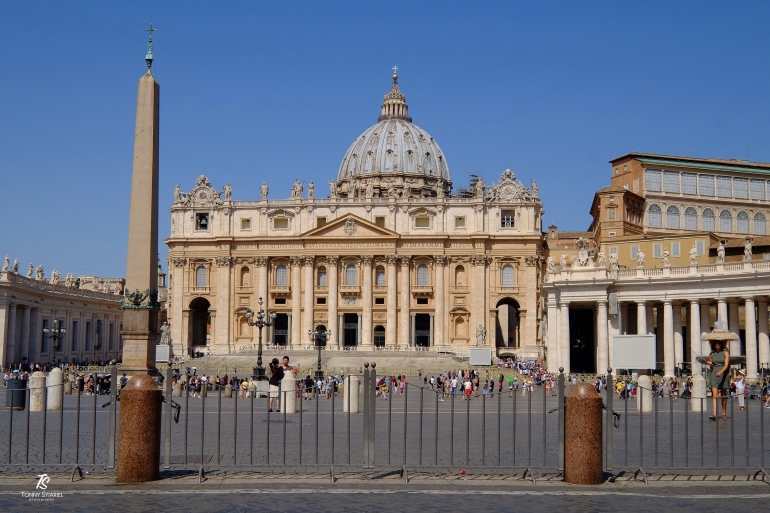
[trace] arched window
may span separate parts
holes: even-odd
[[[661,207],[656,204],[651,204],[648,209],[648,223],[650,227],[654,227],[658,228],[662,227],[662,214]]]
[[[666,224],[667,228],[678,229],[680,228],[680,212],[678,208],[674,205],[670,205],[667,209],[666,214]]]
[[[510,265],[505,265],[502,269],[502,287],[514,287],[514,268]]]
[[[764,214],[758,211],[754,216],[754,233],[760,235],[766,235],[766,218]]]
[[[346,266],[345,273],[345,285],[357,285],[357,270],[355,265],[350,264]]]
[[[715,214],[713,210],[709,208],[705,208],[702,213],[702,230],[707,231],[715,231]]]
[[[241,279],[240,281],[241,287],[249,287],[250,285],[250,272],[248,267],[243,267],[240,274]]]
[[[375,271],[375,287],[386,287],[386,282],[385,271],[382,266],[378,266]]]
[[[417,269],[417,286],[429,286],[429,272],[427,264],[420,264]]]
[[[458,265],[455,269],[455,286],[463,286],[467,285],[466,280],[466,275],[464,267],[462,265]]]
[[[199,266],[196,270],[196,274],[195,287],[207,287],[207,271],[205,266]]]
[[[749,233],[749,217],[746,211],[740,211],[737,215],[737,232],[745,234]]]
[[[288,286],[288,271],[286,265],[279,265],[276,269],[276,273],[275,278],[276,282],[276,286],[280,287],[284,287]]]
[[[732,232],[732,216],[729,210],[723,209],[720,213],[719,219],[720,221],[719,230],[723,232]]]
[[[684,214],[685,218],[685,229],[690,230],[697,230],[697,217],[698,217],[696,209],[693,207],[687,207]]]
[[[325,267],[319,267],[317,273],[317,285],[320,287],[326,287],[327,285],[327,272]]]

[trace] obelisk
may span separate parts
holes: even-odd
[[[152,33],[156,30],[150,24],[148,51],[146,58],[147,71],[138,82],[138,86],[128,241],[126,277],[122,336],[124,341],[121,372],[132,374],[156,373],[155,348],[157,340],[157,322],[159,306],[157,299],[158,211],[159,112],[159,86],[151,72],[153,57]]]

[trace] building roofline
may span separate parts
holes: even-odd
[[[695,164],[701,167],[710,167],[716,169],[720,169],[746,170],[755,171],[759,169],[770,171],[770,163],[751,162],[746,160],[734,159],[721,159],[690,157],[632,152],[610,160],[609,163],[614,164],[618,161],[624,159],[637,159],[643,161],[654,162],[658,162],[662,164],[679,165]]]

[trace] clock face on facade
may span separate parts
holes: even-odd
[[[516,189],[513,184],[506,184],[501,187],[499,191],[500,198],[504,200],[511,200],[515,198]]]
[[[201,189],[198,194],[198,198],[202,201],[204,201],[208,200],[210,196],[210,192],[204,189]]]

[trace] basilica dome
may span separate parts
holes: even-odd
[[[372,195],[385,195],[387,190],[389,195],[409,196],[442,196],[450,190],[450,175],[444,154],[433,138],[425,131],[411,122],[405,96],[398,88],[398,76],[394,74],[392,88],[385,96],[378,122],[369,128],[353,142],[342,161],[337,179],[341,193],[350,189],[350,195],[355,196],[358,189],[363,190],[370,181],[374,187],[370,189]],[[403,192],[406,184],[407,192]]]

